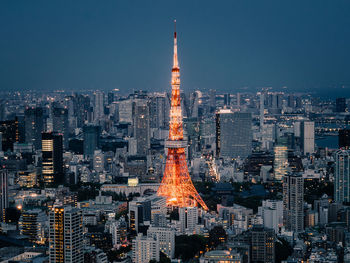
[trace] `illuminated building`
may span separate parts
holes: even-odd
[[[0,222],[5,222],[6,210],[9,206],[8,193],[8,175],[7,170],[0,170]]]
[[[350,151],[348,150],[340,149],[336,152],[335,156],[336,166],[334,180],[335,178],[334,187],[335,201],[340,203],[345,202],[350,202]]]
[[[132,242],[132,259],[133,263],[142,263],[149,262],[152,260],[156,260],[158,263],[160,256],[159,247],[159,243],[157,239],[156,238],[143,236],[142,234],[138,234],[138,235]]]
[[[202,263],[223,263],[221,262],[230,263],[240,263],[244,262],[242,258],[244,258],[235,250],[229,250],[231,251],[225,250],[213,250],[207,252],[200,258],[199,262]]]
[[[169,205],[181,207],[194,206],[198,203],[206,210],[208,209],[206,205],[196,190],[192,183],[188,170],[185,149],[187,146],[187,142],[184,138],[183,131],[183,126],[180,95],[180,72],[177,54],[177,36],[175,30],[174,37],[174,50],[172,74],[172,81],[171,79],[172,91],[171,100],[169,136],[168,140],[166,141],[167,155],[166,165],[162,181],[157,193],[159,195],[167,198],[167,204]]]
[[[146,200],[142,198],[137,199],[137,200],[129,202],[129,225],[131,233],[134,234],[141,232],[145,232],[144,229],[145,229],[144,222],[149,221],[150,223],[151,219],[151,202],[150,200]]]
[[[49,263],[84,263],[83,250],[83,232],[82,215],[79,209],[68,206],[54,206],[49,215]]]
[[[288,174],[283,177],[283,222],[285,226],[288,231],[293,231],[297,233],[304,231],[304,180],[302,176],[297,174]]]
[[[40,244],[45,244],[45,232],[44,234],[45,223],[47,220],[47,218],[45,214],[42,210],[38,209],[34,209],[32,210],[25,210],[21,211],[21,216],[19,220],[19,228],[21,235],[24,235],[29,237],[29,241],[32,242]]]
[[[252,236],[251,238],[252,250],[251,255],[252,253],[252,262],[256,262],[273,263],[275,262],[275,234],[273,229],[264,228],[263,226],[257,225],[259,226],[254,226],[251,232]]]
[[[276,180],[282,180],[282,177],[287,173],[288,163],[288,150],[287,146],[279,145],[278,145],[274,147],[274,176]]]
[[[158,227],[150,226],[147,232],[147,237],[152,237],[157,239],[159,243],[159,250],[165,254],[171,259],[174,258],[175,254],[175,230],[167,227]]]
[[[20,171],[19,171],[17,175],[18,177],[18,183],[20,187],[32,188],[36,186],[37,184],[37,173],[36,169],[32,169],[34,170]]]
[[[58,184],[63,183],[64,179],[63,154],[63,148],[62,135],[60,134],[49,132],[51,133],[42,133],[42,172],[45,185]]]

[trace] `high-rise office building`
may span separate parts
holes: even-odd
[[[344,148],[348,149],[350,146],[350,129],[341,129],[340,131],[339,129],[338,140],[338,147],[340,148]]]
[[[19,135],[18,122],[17,118],[14,120],[0,121],[0,126],[1,140],[0,142],[1,146],[1,150],[5,152],[9,150],[13,152],[13,145],[14,143],[19,141]]]
[[[221,157],[226,157],[235,158],[239,157],[244,158],[251,154],[252,148],[252,118],[250,113],[231,112],[230,110],[222,110],[216,114],[216,153]]]
[[[230,106],[231,102],[231,99],[230,94],[226,93],[228,94],[224,94],[224,105],[226,106]]]
[[[273,229],[264,228],[263,226],[257,225],[252,228],[251,234],[251,238],[252,252],[251,250],[252,259],[251,257],[252,262],[256,262],[273,263],[275,262],[275,233]]]
[[[21,214],[18,225],[19,225],[19,229],[21,234],[29,237],[29,241],[35,243],[41,244],[45,244],[45,226],[47,221],[47,217],[45,213],[40,209],[34,209],[30,210],[25,210],[21,211]]]
[[[168,95],[165,93],[158,93],[154,94],[150,99],[150,127],[153,128],[158,128],[165,129],[168,127],[169,119],[169,115],[170,105]]]
[[[159,243],[157,239],[153,237],[148,237],[141,235],[143,234],[138,234],[138,235],[132,242],[132,259],[133,263],[142,263],[149,262],[152,260],[154,260],[158,262],[160,257],[159,247]]]
[[[347,108],[346,99],[347,98],[337,98],[336,101],[336,107],[335,111],[340,113],[341,112],[345,112]]]
[[[88,125],[83,127],[84,144],[83,147],[84,156],[88,157],[92,157],[94,154],[95,150],[99,149],[100,145],[100,139],[101,127],[99,126]]]
[[[55,106],[57,107],[53,107],[52,112],[53,127],[53,131],[56,132],[61,133],[63,136],[63,145],[64,149],[68,149],[69,128],[68,115],[68,110],[62,107],[61,107]]]
[[[130,123],[131,125],[133,118],[132,114],[133,112],[133,100],[131,99],[127,99],[129,100],[122,100],[118,102],[119,107],[118,108],[119,118],[119,122],[122,123]]]
[[[158,227],[150,226],[147,232],[147,236],[155,238],[159,243],[159,250],[169,257],[170,259],[174,258],[175,254],[175,229],[170,228],[166,227]]]
[[[49,214],[49,263],[84,263],[83,250],[83,227],[82,214],[79,209],[68,206],[54,206],[52,210]]]
[[[41,149],[42,144],[41,143],[41,134],[44,130],[44,125],[43,108],[39,107],[34,108],[30,107],[25,110],[25,141],[28,143],[32,143],[35,149],[36,150]]]
[[[265,99],[265,95],[262,91],[260,94],[260,121],[259,119],[260,123],[260,132],[263,132],[264,126],[264,107]]]
[[[134,138],[135,137],[136,138],[137,146],[137,154],[140,155],[147,155],[147,152],[150,147],[150,118],[149,105],[147,101],[145,100],[135,100],[133,107],[134,108],[133,113]]]
[[[90,97],[85,95],[78,94],[74,94],[73,98],[72,96],[73,104],[73,114],[76,118],[77,127],[79,128],[83,127],[86,120],[88,120],[88,114],[89,116],[91,110],[90,105]]]
[[[277,233],[279,229],[280,225],[281,227],[283,223],[283,201],[271,200],[263,200],[262,202],[262,206],[258,208],[258,214],[262,216],[264,227],[274,229],[275,233]]]
[[[131,233],[134,234],[141,232],[145,232],[145,228],[144,223],[147,221],[151,222],[151,201],[140,198],[140,199],[129,202],[129,225]]]
[[[287,173],[288,163],[288,150],[287,146],[281,145],[276,145],[274,148],[274,176],[275,180],[282,180],[282,177]]]
[[[301,146],[305,155],[307,154],[311,154],[315,152],[315,138],[314,122],[312,121],[305,121],[301,123],[300,128]]]
[[[8,193],[8,175],[7,170],[3,169],[1,169],[0,172],[0,222],[5,222],[6,216],[6,210],[9,206]]]
[[[345,202],[350,202],[350,150],[343,149],[339,149],[335,154],[335,159],[336,163],[334,179],[335,180],[334,185],[334,191],[335,201],[340,203]]]
[[[63,148],[62,135],[60,134],[51,132],[47,133],[43,132],[42,135],[42,171],[44,183],[45,185],[60,184],[64,182],[64,176],[63,155]]]
[[[180,229],[181,233],[194,233],[198,224],[198,208],[196,207],[180,207],[179,209],[179,213]]]
[[[104,115],[104,93],[100,91],[96,91],[95,93],[94,91],[94,108],[93,106],[94,112],[94,121],[97,123]]]
[[[287,230],[297,232],[302,232],[304,229],[304,180],[302,175],[296,174],[288,174],[283,177],[283,222]]]

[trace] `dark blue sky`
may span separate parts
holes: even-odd
[[[27,1],[5,0],[0,2],[0,90],[36,89],[40,90],[67,89],[107,89],[118,88],[124,91],[135,89],[160,90],[169,90],[170,74],[172,59],[172,41],[173,21],[176,17],[179,40],[179,56],[181,71],[182,89],[191,90],[196,88],[235,92],[245,87],[252,90],[257,87],[270,86],[277,90],[286,85],[287,90],[329,92],[329,88],[346,93],[350,88],[350,0],[296,0],[292,1],[270,0],[251,0],[206,1],[200,0],[168,1],[164,0],[136,1],[129,0],[119,1],[59,0]]]

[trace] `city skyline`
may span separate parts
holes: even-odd
[[[205,1],[171,2],[106,1],[100,2],[78,0],[73,2],[15,2],[0,4],[0,45],[0,262],[63,263],[218,263],[223,262],[246,263],[350,263],[350,95],[346,87],[349,37],[343,35],[347,29],[347,3],[340,1],[331,6],[327,2],[287,3],[270,0],[258,1],[252,6],[246,1],[236,0],[211,4]],[[325,87],[331,83],[343,83],[330,90],[317,88],[296,92],[307,82],[307,87]],[[18,91],[13,88],[22,82],[29,89]],[[12,90],[3,91],[8,82],[14,85]],[[174,24],[166,23],[172,15],[176,17]],[[272,85],[252,85],[266,80]],[[250,86],[239,86],[249,80]],[[163,38],[172,39],[173,43],[165,42]]]
[[[350,54],[347,49],[350,43],[348,31],[349,18],[346,13],[350,6],[347,1],[339,1],[335,4],[328,1],[294,2],[290,4],[273,1],[254,1],[250,4],[242,1],[224,1],[217,5],[204,1],[180,2],[173,6],[171,2],[132,2],[105,1],[103,5],[96,5],[94,1],[75,2],[65,5],[53,1],[32,3],[20,2],[1,2],[0,21],[5,26],[0,29],[4,41],[0,42],[2,63],[0,67],[0,90],[89,90],[94,89],[109,90],[117,88],[122,91],[144,89],[152,91],[170,91],[170,79],[164,66],[171,61],[169,40],[171,24],[176,17],[180,29],[179,40],[183,39],[179,48],[183,55],[180,64],[183,70],[183,91],[199,89],[204,90],[214,89],[224,92],[233,92],[255,91],[261,87],[271,87],[275,90],[313,92],[322,96],[329,96],[327,89],[332,88],[332,96],[348,94],[350,79],[345,69],[349,68]],[[139,78],[133,78],[137,70]]]

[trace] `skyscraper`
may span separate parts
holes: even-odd
[[[25,141],[28,143],[32,143],[34,147],[36,150],[41,149],[41,134],[44,130],[44,124],[43,109],[40,107],[33,108],[31,107],[25,110]]]
[[[104,93],[100,91],[96,91],[95,93],[94,91],[94,119],[95,123],[98,123],[104,115]]]
[[[273,263],[275,262],[275,234],[273,229],[264,228],[263,226],[257,225],[258,226],[254,226],[251,232],[252,236],[251,235],[252,253],[252,262],[256,262]]]
[[[171,259],[174,258],[175,252],[175,229],[170,228],[166,227],[158,227],[150,226],[147,232],[147,236],[155,238],[159,243],[159,250],[165,254]]]
[[[335,166],[335,173],[334,180],[335,178],[334,187],[334,191],[335,201],[340,203],[345,202],[350,202],[350,150],[340,149],[335,153],[336,168]]]
[[[305,121],[300,124],[301,139],[301,146],[305,155],[307,154],[311,154],[315,152],[315,138],[314,140],[315,135],[314,126],[314,122],[312,121]]]
[[[198,208],[196,207],[183,207],[179,208],[179,213],[180,229],[181,233],[183,233],[184,234],[188,232],[193,234],[195,231],[195,229],[198,224]]]
[[[163,178],[160,186],[157,192],[158,195],[166,197],[168,206],[169,205],[181,207],[194,206],[198,203],[206,210],[208,209],[206,205],[195,188],[190,177],[187,164],[185,150],[187,143],[184,138],[180,93],[180,71],[177,54],[177,34],[175,30],[174,35],[174,50],[172,74],[172,91],[170,117],[169,137],[166,143],[166,148],[168,149],[165,169]]]
[[[262,132],[264,128],[264,107],[265,99],[265,95],[262,91],[260,94],[260,121],[259,119],[260,123],[260,132]]]
[[[283,177],[283,218],[284,224],[287,230],[297,232],[302,232],[304,229],[304,180],[302,175],[296,174],[288,174]]]
[[[57,133],[50,132],[48,133],[42,133],[42,172],[45,185],[60,184],[64,182],[63,154],[62,135]]]
[[[32,242],[40,244],[45,244],[45,235],[44,231],[46,224],[47,220],[47,216],[46,215],[42,210],[38,209],[33,209],[31,210],[25,210],[21,211],[21,216],[19,220],[19,228],[21,235],[24,235],[29,237],[29,241]]]
[[[150,127],[153,128],[160,128],[164,129],[168,127],[169,117],[169,108],[170,108],[168,95],[165,93],[158,93],[154,94],[150,99]]]
[[[9,206],[8,193],[8,175],[7,170],[1,169],[0,172],[0,222],[4,222],[6,218],[6,210]]]
[[[282,177],[287,173],[288,163],[288,150],[287,146],[281,145],[276,145],[274,148],[274,176],[276,180],[282,180]]]
[[[49,214],[49,263],[84,263],[83,250],[83,227],[82,214],[79,209],[68,206],[65,207],[61,206],[54,206],[52,210]]]
[[[159,242],[156,238],[143,236],[142,234],[138,234],[138,235],[132,242],[132,259],[133,263],[142,263],[149,262],[152,260],[154,260],[158,262],[160,257],[159,248]]]
[[[150,118],[149,105],[147,101],[145,100],[135,100],[134,105],[134,112],[133,116],[134,128],[134,137],[136,138],[137,146],[137,154],[140,155],[147,155],[147,152],[150,147]]]
[[[53,131],[56,132],[61,133],[63,136],[63,145],[64,149],[67,149],[68,147],[69,126],[68,119],[68,110],[62,107],[56,106],[52,109],[53,129]]]
[[[84,144],[83,147],[84,156],[88,157],[92,157],[94,155],[94,151],[100,147],[100,139],[101,127],[99,126],[88,125],[83,127]]]
[[[249,113],[232,112],[229,110],[220,110],[216,115],[216,150],[217,154],[221,157],[225,157],[236,158],[238,157],[245,158],[251,153],[252,149],[252,126],[251,128],[252,121],[251,114]]]

